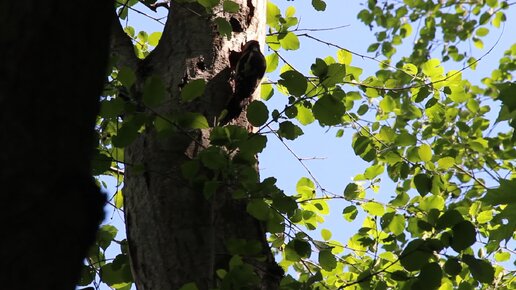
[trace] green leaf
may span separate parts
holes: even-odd
[[[249,137],[247,140],[239,142],[239,146],[240,150],[239,154],[245,154],[253,156],[259,153],[261,153],[266,146],[267,142],[267,137],[263,135],[256,134]]]
[[[468,248],[476,242],[476,231],[475,227],[471,222],[467,221],[463,221],[458,223],[452,228],[453,236],[451,242],[451,246],[457,253]]]
[[[293,241],[293,245],[296,252],[299,256],[303,258],[307,258],[309,257],[311,253],[311,249],[310,244],[306,241],[298,239],[294,239]]]
[[[111,225],[105,225],[101,227],[100,227],[97,233],[97,242],[99,246],[100,247],[104,250],[106,250],[109,246],[118,233],[118,229],[115,227]]]
[[[322,229],[321,232],[321,236],[323,239],[323,240],[327,241],[331,239],[332,234],[330,230],[326,229]]]
[[[177,122],[179,126],[183,128],[198,129],[204,129],[209,128],[209,125],[207,120],[206,117],[199,113],[189,112],[185,112],[183,113],[178,115],[177,118]]]
[[[228,163],[228,157],[225,152],[223,152],[220,148],[214,147],[209,147],[208,149],[204,150],[198,154],[203,165],[210,169],[215,170],[222,170],[226,168]]]
[[[112,157],[111,157],[105,153],[98,151],[100,150],[95,150],[93,153],[91,160],[92,174],[94,176],[103,174],[110,170],[111,167]]]
[[[143,94],[143,101],[145,105],[151,107],[155,107],[163,103],[166,99],[166,89],[164,84],[160,77],[156,76],[152,76],[147,78],[144,85]]]
[[[331,95],[325,95],[318,99],[314,105],[312,109],[314,117],[320,122],[322,126],[326,125],[330,126],[335,125],[342,123],[342,118],[345,113],[345,108],[343,102]]]
[[[402,252],[400,261],[402,266],[409,271],[415,271],[419,270],[428,263],[428,261],[433,254],[431,249],[428,248],[424,240],[418,239],[409,242],[409,243]]]
[[[259,220],[263,221],[267,221],[269,219],[270,209],[269,205],[262,199],[254,199],[249,202],[247,206],[247,212],[252,216]]]
[[[374,43],[368,46],[370,47],[367,48],[367,52],[373,52],[377,51],[380,45],[380,43]]]
[[[125,123],[124,123],[121,128],[117,131],[117,135],[113,136],[111,140],[112,141],[112,145],[119,148],[123,148],[130,144],[137,138],[139,134],[138,132],[141,126],[140,125],[137,121],[133,122],[129,121]]]
[[[297,203],[293,197],[282,195],[273,198],[272,203],[272,207],[282,213],[286,213],[289,217],[293,215],[295,210],[298,208]]]
[[[368,180],[372,180],[383,173],[384,171],[384,166],[381,164],[377,164],[379,165],[374,165],[367,168],[366,169],[364,175],[364,177]]]
[[[322,84],[327,87],[334,87],[335,85],[343,82],[344,77],[346,77],[346,65],[345,65],[338,63],[333,63],[328,66],[328,69],[327,76],[322,82]]]
[[[279,136],[285,138],[289,140],[293,140],[302,135],[303,135],[303,133],[302,129],[298,126],[289,121],[284,121],[279,124],[279,128],[278,132],[277,132]]]
[[[281,12],[279,8],[274,4],[270,1],[267,1],[267,5],[266,22],[267,25],[274,28],[278,28],[279,26],[279,20],[281,16]]]
[[[347,206],[343,211],[343,216],[346,221],[351,222],[355,219],[358,213],[357,207],[353,205],[349,206]]]
[[[486,210],[479,213],[476,218],[478,223],[480,224],[484,224],[492,220],[493,218],[493,210]]]
[[[417,75],[418,71],[417,67],[413,64],[409,63],[407,63],[403,65],[402,69],[407,73],[413,76]]]
[[[402,215],[397,214],[395,215],[394,215],[388,227],[391,232],[396,235],[401,235],[404,231],[406,226],[405,223],[405,217]]]
[[[96,272],[94,267],[83,265],[83,268],[82,268],[80,280],[78,282],[78,286],[86,286],[92,283],[96,276]],[[88,290],[88,288],[81,288],[81,290],[84,289],[84,290]]]
[[[505,262],[510,260],[511,256],[512,255],[508,252],[496,252],[495,255],[495,260],[498,262]]]
[[[363,159],[368,162],[374,160],[376,157],[376,151],[373,147],[371,141],[368,137],[362,136],[358,136],[354,141],[352,145],[354,150],[355,154]]]
[[[226,36],[227,39],[230,40],[232,36],[232,29],[231,25],[225,18],[219,17],[215,19],[214,20],[215,25],[216,23],[218,33],[222,36]]]
[[[230,13],[235,13],[239,11],[240,9],[240,5],[234,2],[229,0],[225,0],[223,3],[223,10]]]
[[[361,206],[365,211],[372,215],[377,216],[381,216],[385,213],[385,209],[383,205],[377,202],[376,202],[373,201],[362,204]]]
[[[299,49],[300,45],[299,39],[298,39],[297,35],[292,32],[288,32],[285,34],[280,36],[282,36],[279,40],[282,47],[286,50],[295,50]]]
[[[434,263],[429,263],[423,266],[416,282],[413,289],[419,289],[423,290],[428,289],[437,289],[441,285],[441,281],[443,274],[440,265],[436,262],[432,262]]]
[[[432,177],[426,174],[419,174],[415,176],[414,176],[413,180],[415,185],[418,192],[421,196],[424,196],[430,192],[432,188]]]
[[[154,32],[149,35],[148,40],[149,45],[154,46],[154,47],[158,45],[160,38],[161,40],[162,32]]]
[[[266,59],[266,73],[269,73],[274,71],[277,69],[279,62],[279,57],[277,53],[273,53],[271,54],[270,54],[265,57]]]
[[[437,165],[438,163],[438,168],[445,170],[446,170],[454,166],[455,164],[455,159],[452,157],[444,157],[439,159],[438,158]]]
[[[326,3],[322,0],[312,0],[312,6],[313,6],[315,10],[320,11],[325,11],[326,7]]]
[[[497,6],[498,2],[498,0],[486,0],[486,3],[489,7],[493,8]]]
[[[299,195],[301,195],[301,199],[304,200],[310,199],[314,197],[315,195],[315,185],[313,181],[308,178],[304,177],[303,177],[301,178],[300,178],[296,185],[296,190]]]
[[[130,89],[134,83],[136,79],[136,76],[133,70],[127,67],[121,67],[118,72],[117,76],[117,80],[121,82],[123,86],[127,88],[128,89]]]
[[[428,213],[433,209],[442,210],[444,207],[445,202],[444,201],[443,197],[435,195],[429,195],[431,196],[426,196],[422,198],[419,208],[423,210]]]
[[[285,72],[280,75],[281,79],[277,82],[283,86],[287,89],[289,93],[297,97],[302,96],[306,91],[308,85],[305,76],[296,71],[290,70]]]
[[[359,189],[358,185],[355,183],[349,183],[344,190],[344,195],[345,199],[349,201],[353,200],[358,197],[360,192]]]
[[[478,38],[474,37],[472,38],[474,46],[479,49],[483,49],[484,48],[484,44],[482,40]]]
[[[322,78],[326,76],[328,71],[328,66],[324,60],[320,58],[316,58],[316,62],[315,63],[311,65],[311,70],[313,74],[314,75]]]
[[[403,132],[399,134],[396,139],[395,144],[399,146],[406,146],[415,145],[417,141],[416,137],[413,135],[406,132]]]
[[[379,105],[380,105],[381,110],[386,113],[392,112],[397,108],[396,103],[393,99],[393,98],[387,95],[381,100]]]
[[[307,125],[313,123],[315,120],[315,118],[312,111],[301,104],[296,104],[297,112],[296,118],[301,124],[306,126]]]
[[[117,268],[114,261],[113,263],[109,263],[102,266],[100,270],[100,276],[103,282],[109,286],[116,289],[124,287],[131,284],[133,280],[130,268],[127,263]]]
[[[462,267],[459,261],[455,258],[450,258],[445,262],[444,266],[444,270],[447,274],[451,276],[455,276],[459,274],[462,270]]]
[[[263,102],[257,101],[256,100],[249,104],[249,105],[247,109],[247,118],[250,123],[255,127],[259,127],[265,124],[268,118],[269,114],[269,112],[266,106]]]
[[[432,58],[426,62],[422,65],[422,71],[424,74],[432,79],[432,81],[435,81],[441,78],[444,72],[444,68],[441,65],[441,64],[440,60],[436,58]]]
[[[321,250],[319,253],[319,259],[318,257],[319,265],[326,271],[331,271],[336,268],[337,264],[337,262],[336,258],[331,252],[331,250]]]
[[[472,275],[474,279],[478,280],[479,282],[484,283],[490,284],[494,281],[494,277],[495,271],[492,265],[488,261],[477,259],[470,255],[463,255],[462,261],[467,264]]]
[[[410,279],[410,278],[407,273],[407,272],[399,270],[395,271],[394,270],[391,274],[390,272],[390,278],[394,280],[395,281],[406,281]]]
[[[274,94],[274,90],[272,84],[262,84],[261,87],[261,96],[260,94],[261,99],[265,100],[266,101],[270,99]]]
[[[464,221],[462,214],[458,211],[454,209],[450,209],[452,210],[447,210],[444,214],[440,216],[436,223],[436,228],[440,230],[446,229],[447,228],[451,228],[460,222]]]
[[[148,33],[145,31],[139,31],[137,37],[138,41],[142,43],[143,43],[147,42],[148,38]]]
[[[204,79],[197,79],[191,81],[184,86],[181,91],[181,97],[183,101],[188,102],[189,102],[203,95],[205,91],[206,85],[206,83]]]
[[[337,58],[339,62],[345,65],[350,65],[352,60],[352,55],[349,51],[344,49],[341,49],[337,51]]]
[[[203,6],[208,9],[214,8],[217,4],[218,5],[220,0],[197,0],[197,2]]]
[[[125,104],[123,100],[119,98],[114,98],[110,100],[105,100],[101,102],[101,107],[99,115],[104,118],[115,118],[121,115],[124,111],[124,106]]]
[[[482,199],[482,201],[489,205],[493,205],[494,206],[504,204],[516,204],[516,194],[514,194],[516,191],[516,179],[512,180],[500,179],[500,187],[493,189],[488,189],[486,195]]]
[[[418,153],[420,158],[423,162],[427,162],[431,161],[432,157],[432,150],[430,146],[426,144],[422,144],[418,149]]]
[[[121,209],[123,206],[123,195],[121,190],[118,190],[115,194],[113,198],[115,207],[118,209]]]
[[[291,6],[287,7],[287,8],[285,12],[285,16],[288,17],[293,17],[295,14],[296,10],[294,6]]]
[[[489,33],[489,29],[485,27],[481,27],[477,29],[475,33],[477,37],[478,36],[481,37],[485,36]]]

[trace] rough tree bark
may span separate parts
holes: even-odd
[[[177,289],[186,283],[195,282],[200,289],[210,289],[216,286],[215,270],[227,267],[230,256],[225,246],[229,238],[236,238],[261,241],[264,245],[263,255],[267,258],[263,261],[254,261],[253,266],[261,281],[260,289],[277,289],[281,274],[265,241],[265,233],[260,224],[246,213],[245,204],[232,200],[229,187],[210,199],[206,199],[200,191],[193,188],[182,178],[180,167],[186,161],[194,157],[205,147],[209,145],[209,130],[186,133],[181,130],[165,138],[159,138],[154,130],[147,128],[136,141],[127,148],[125,155],[126,169],[124,183],[124,202],[127,234],[133,274],[138,290],[159,289]],[[166,103],[158,108],[146,109],[146,113],[168,115],[183,111],[200,112],[211,122],[220,114],[231,94],[229,56],[231,51],[240,51],[240,45],[251,39],[263,41],[265,29],[265,0],[237,0],[241,8],[239,13],[228,15],[216,9],[215,15],[209,15],[203,7],[197,4],[180,4],[172,1],[162,38],[154,51],[143,61],[136,60],[130,43],[117,22],[113,27],[116,40],[112,43],[113,53],[119,56],[118,66],[128,66],[136,72],[137,78],[132,95],[136,98],[142,94],[141,88],[147,77],[159,76],[165,84],[169,95]],[[180,88],[194,79],[204,79],[207,83],[206,90],[200,101],[188,104],[179,101]],[[233,35],[230,41],[219,35],[213,21],[217,17],[232,17]],[[249,127],[244,117],[235,122],[243,127]]]
[[[66,1],[0,1],[0,137],[0,219],[2,223],[2,238],[0,244],[0,289],[75,289],[87,251],[94,241],[97,228],[103,217],[104,198],[92,179],[90,167],[95,134],[94,129],[100,95],[104,82],[109,50],[109,28],[113,1],[84,1],[78,6]]]

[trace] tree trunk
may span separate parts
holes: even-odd
[[[201,190],[182,178],[181,167],[185,162],[194,158],[209,145],[210,130],[194,131],[180,128],[165,137],[158,135],[154,129],[147,127],[137,140],[126,149],[126,170],[124,184],[124,202],[127,232],[133,274],[138,290],[159,289],[178,289],[186,283],[195,282],[199,289],[210,289],[217,286],[216,269],[227,269],[231,256],[226,247],[228,241],[235,238],[259,241],[263,244],[262,255],[265,259],[250,262],[256,274],[261,278],[260,285],[253,288],[276,289],[281,275],[265,240],[265,232],[262,225],[246,213],[245,202],[233,200],[229,187],[218,190],[214,196],[206,199]],[[265,22],[265,0],[239,0],[241,12],[229,15],[220,12],[210,15],[198,4],[176,3],[172,1],[168,18],[160,43],[148,57],[134,67],[138,77],[133,95],[137,97],[143,95],[142,88],[147,77],[158,76],[166,85],[168,98],[164,105],[152,109],[146,108],[146,113],[162,116],[172,116],[185,111],[201,113],[211,122],[220,114],[232,93],[230,78],[231,74],[229,56],[231,51],[240,51],[240,45],[253,38],[263,41]],[[207,84],[204,95],[193,103],[180,102],[180,89],[194,79],[204,79]],[[218,34],[213,20],[217,17],[227,17],[232,16],[233,35],[230,41]],[[244,117],[235,121],[238,125],[249,127]]]
[[[0,289],[75,289],[87,251],[95,239],[95,234],[103,216],[104,199],[91,176],[91,159],[94,142],[94,126],[98,111],[99,97],[104,83],[109,47],[109,24],[111,20],[112,1],[84,1],[78,6],[66,1],[0,1],[0,129],[2,138],[0,144],[0,219],[3,225],[0,249]]]

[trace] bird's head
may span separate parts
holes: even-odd
[[[246,42],[242,49],[242,51],[249,51],[251,50],[260,51],[260,45],[258,41],[254,40],[249,40],[251,41]]]

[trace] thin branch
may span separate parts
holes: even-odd
[[[302,28],[297,28],[293,30],[290,30],[290,32],[301,32],[305,31],[312,32],[329,31],[336,30],[348,27],[351,25],[342,25],[340,26],[333,27],[327,28],[308,28],[300,29]],[[273,32],[275,33],[271,33],[267,34],[267,36],[276,35],[284,33],[285,32]]]
[[[317,186],[319,188],[323,191],[325,191],[324,189],[317,179],[311,171],[304,163],[303,159],[298,156],[282,139],[268,124],[267,126],[290,153],[290,154],[296,158],[296,159],[310,176],[313,180]]]
[[[122,5],[128,7],[126,8],[132,11],[142,15],[163,25],[165,25],[166,24],[162,22],[161,19],[154,17],[146,13],[132,7],[128,6],[125,5],[125,4],[118,1],[115,2]],[[148,4],[141,2],[144,5],[150,9],[154,11]]]

